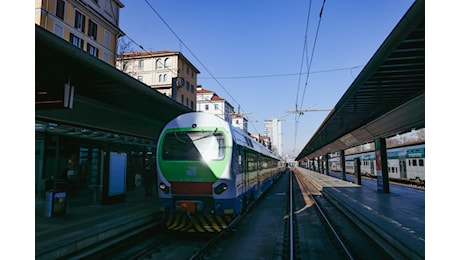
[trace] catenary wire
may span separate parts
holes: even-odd
[[[183,45],[198,62],[207,72],[216,82],[238,106],[244,113],[244,109],[241,108],[241,106],[236,100],[218,80],[213,74],[201,61],[185,43],[175,32],[161,16],[150,3],[146,0],[145,1],[147,4],[151,9],[159,18],[171,32],[179,41],[181,45]],[[250,120],[250,124],[255,128],[257,132],[261,133],[260,132]]]
[[[313,46],[311,54],[310,59],[307,58],[307,73],[305,82],[301,101],[300,106],[297,106],[297,102],[296,105],[296,111],[301,111],[304,100],[305,95],[308,84],[308,80],[311,73],[310,72],[311,67],[314,55],[316,45],[322,18],[322,16],[326,0],[323,0],[323,1],[319,15],[319,19],[313,44]],[[300,116],[300,112],[299,115],[295,115],[296,120],[294,142],[294,150],[295,152],[297,142],[298,124],[298,123]],[[304,49],[305,50],[306,46]]]

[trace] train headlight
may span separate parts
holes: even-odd
[[[165,194],[169,194],[170,190],[168,186],[162,182],[162,184],[161,182],[159,186],[160,190],[162,190]]]
[[[218,185],[214,190],[214,191],[216,194],[220,194],[224,192],[224,191],[228,189],[228,186],[224,183],[222,183]]]

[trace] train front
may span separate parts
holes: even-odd
[[[157,162],[158,186],[160,209],[165,213],[167,228],[173,230],[191,232],[218,232],[225,228],[234,216],[233,211],[228,205],[230,201],[234,200],[235,188],[230,172],[230,165],[232,146],[232,140],[228,124],[224,121],[212,114],[200,112],[193,112],[181,115],[167,124],[160,135],[157,150]]]

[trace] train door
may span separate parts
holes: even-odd
[[[372,176],[373,176],[377,175],[375,173],[375,160],[369,160],[370,166],[370,172]]]
[[[246,151],[244,151],[242,147],[239,147],[238,158],[238,163],[240,168],[241,166],[243,177],[242,175],[243,183],[243,192],[245,193],[248,191],[249,187],[248,167],[247,162],[248,162],[247,157]]]
[[[261,168],[262,164],[261,157],[259,156],[256,157],[257,163],[256,161],[257,169],[257,197],[259,197],[262,193],[262,181],[261,183],[262,178],[261,173],[262,175]]]
[[[399,164],[400,174],[401,178],[406,179],[407,179],[407,170],[406,163],[405,159],[401,159],[399,160]]]

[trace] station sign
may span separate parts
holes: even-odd
[[[70,82],[61,87],[50,87],[36,86],[35,93],[35,109],[56,109],[65,108],[69,109],[73,108],[74,92],[74,86],[71,86]]]

